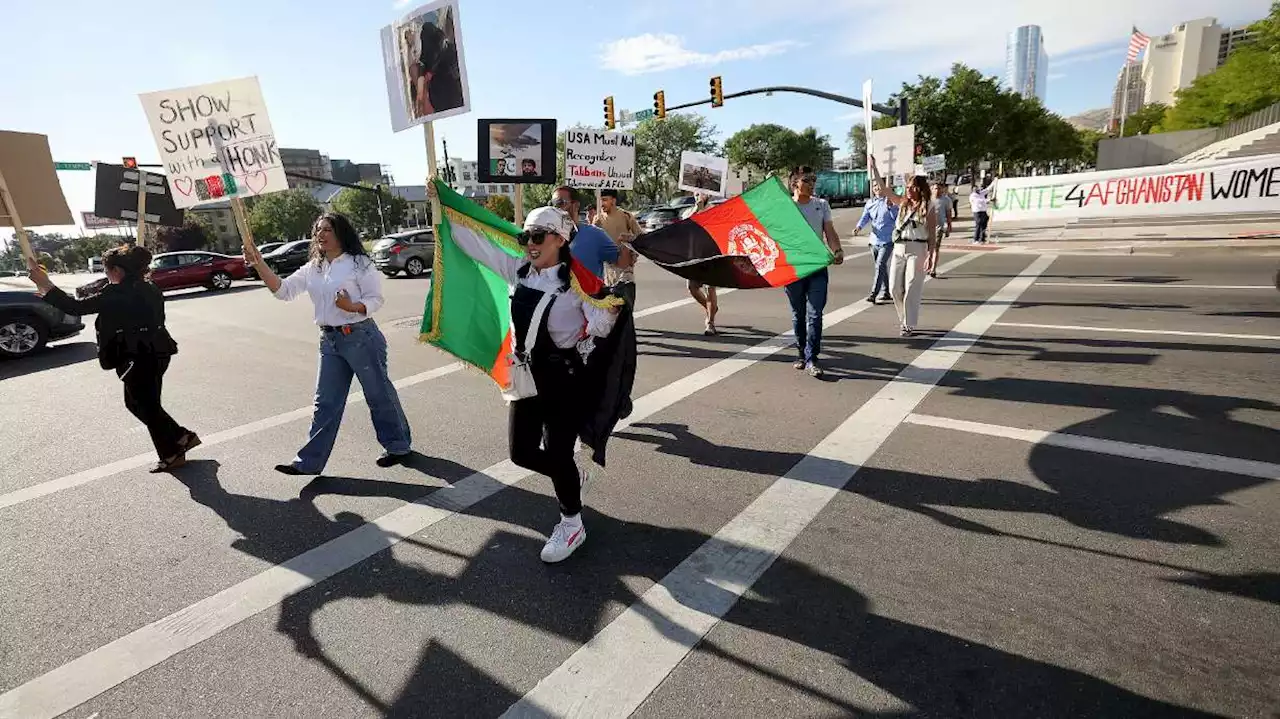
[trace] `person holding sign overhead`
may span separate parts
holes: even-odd
[[[73,299],[52,283],[42,267],[33,258],[28,258],[29,277],[47,303],[70,315],[98,315],[95,324],[100,365],[103,369],[114,370],[123,385],[125,405],[129,412],[145,424],[160,461],[150,471],[154,473],[166,472],[186,465],[186,452],[202,444],[200,438],[193,432],[179,425],[162,407],[162,384],[172,356],[177,353],[177,345],[165,327],[164,298],[159,289],[147,279],[152,256],[145,247],[127,245],[108,250],[102,258],[108,283],[99,294],[83,299]]]
[[[322,472],[330,456],[344,412],[353,376],[360,382],[378,440],[385,451],[375,462],[379,467],[390,467],[403,462],[411,454],[411,432],[396,390],[389,377],[386,339],[370,315],[383,306],[381,275],[366,252],[355,229],[344,216],[326,212],[315,221],[310,261],[282,281],[265,262],[260,252],[249,242],[245,243],[246,260],[252,263],[266,286],[278,300],[290,301],[306,293],[314,304],[314,319],[320,330],[320,357],[313,417],[308,439],[291,463],[276,466],[276,470],[287,475],[315,475]]]
[[[899,208],[894,227],[894,247],[890,275],[890,290],[900,322],[900,333],[904,338],[914,335],[920,309],[925,271],[925,262],[930,240],[937,231],[938,219],[931,197],[930,187],[926,177],[919,175],[911,177],[902,195],[887,187],[879,172],[874,157],[870,159],[871,178],[889,203]]]

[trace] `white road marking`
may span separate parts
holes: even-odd
[[[1264,462],[1141,444],[1137,444],[1051,431],[1017,428],[935,416],[912,414],[905,421],[910,424],[925,426],[1067,448],[1103,454],[1274,480],[1280,478],[1280,465]]]
[[[35,719],[60,715],[173,656],[318,583],[532,475],[507,459],[411,503],[207,598],[145,626],[0,695],[0,719]],[[645,395],[634,402],[632,414],[618,425],[617,431],[645,419],[700,390],[717,383],[790,346],[791,331],[780,334]],[[838,324],[872,307],[861,300],[824,315],[824,328]],[[969,260],[968,255],[949,262],[939,271],[947,271]]]
[[[696,303],[690,296],[682,299],[669,302],[640,310],[634,313],[634,317],[638,319],[669,310]],[[739,290],[733,288],[717,288],[717,296],[719,297]]]
[[[629,717],[759,577],[871,457],[958,360],[1055,259],[1042,255],[909,365],[728,524],[508,710],[503,717]]]
[[[1111,282],[1097,283],[1075,282],[1037,282],[1036,287],[1080,287],[1103,288],[1132,288],[1130,287],[1165,289],[1198,289],[1221,290],[1275,290],[1274,285],[1217,285],[1166,283],[1132,282]]]
[[[128,471],[154,464],[156,460],[154,453],[144,453],[0,495],[0,509],[2,509]],[[314,408],[309,405],[202,437],[202,447],[206,448],[289,423],[298,420],[310,418]],[[464,363],[454,362],[441,367],[394,381],[393,385],[399,390],[454,373],[465,368]],[[636,318],[646,317],[693,303],[692,297],[651,307],[635,313]],[[363,400],[363,392],[357,391],[348,396],[349,405]],[[723,288],[718,294],[724,295],[736,290]]]
[[[1229,333],[1129,328],[1118,328],[1086,326],[1007,322],[997,322],[996,326],[1073,331],[1077,332],[1122,333],[1200,337],[1268,341],[1280,341],[1280,336],[1270,335]]]

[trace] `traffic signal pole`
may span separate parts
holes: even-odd
[[[860,108],[864,106],[861,100],[846,96],[814,89],[795,86],[774,86],[747,90],[723,95],[723,99],[730,99],[765,93],[785,92],[802,94],[821,98]],[[711,97],[702,100],[676,105],[670,105],[665,108],[669,112],[675,110],[685,109],[715,103]],[[873,104],[872,109],[882,114],[893,116],[899,116],[899,108],[887,105]]]

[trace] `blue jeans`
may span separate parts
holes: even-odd
[[[823,312],[827,301],[829,278],[828,270],[824,268],[814,274],[785,286],[784,290],[790,304],[792,322],[800,360],[809,363],[816,360],[821,350]]]
[[[889,266],[893,251],[893,242],[892,243],[871,245],[873,264],[873,286],[870,296],[889,296]]]
[[[384,336],[372,319],[352,325],[350,335],[338,331],[322,331],[318,374],[313,417],[307,442],[298,452],[293,465],[304,471],[317,474],[323,470],[332,451],[348,399],[352,378],[359,379],[379,443],[391,454],[409,453],[411,445],[411,432],[397,393],[388,375],[387,344]]]

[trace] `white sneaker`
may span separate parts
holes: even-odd
[[[584,543],[586,534],[585,529],[580,519],[572,522],[563,518],[556,526],[541,552],[541,561],[548,563],[556,563],[565,560],[580,546]]]

